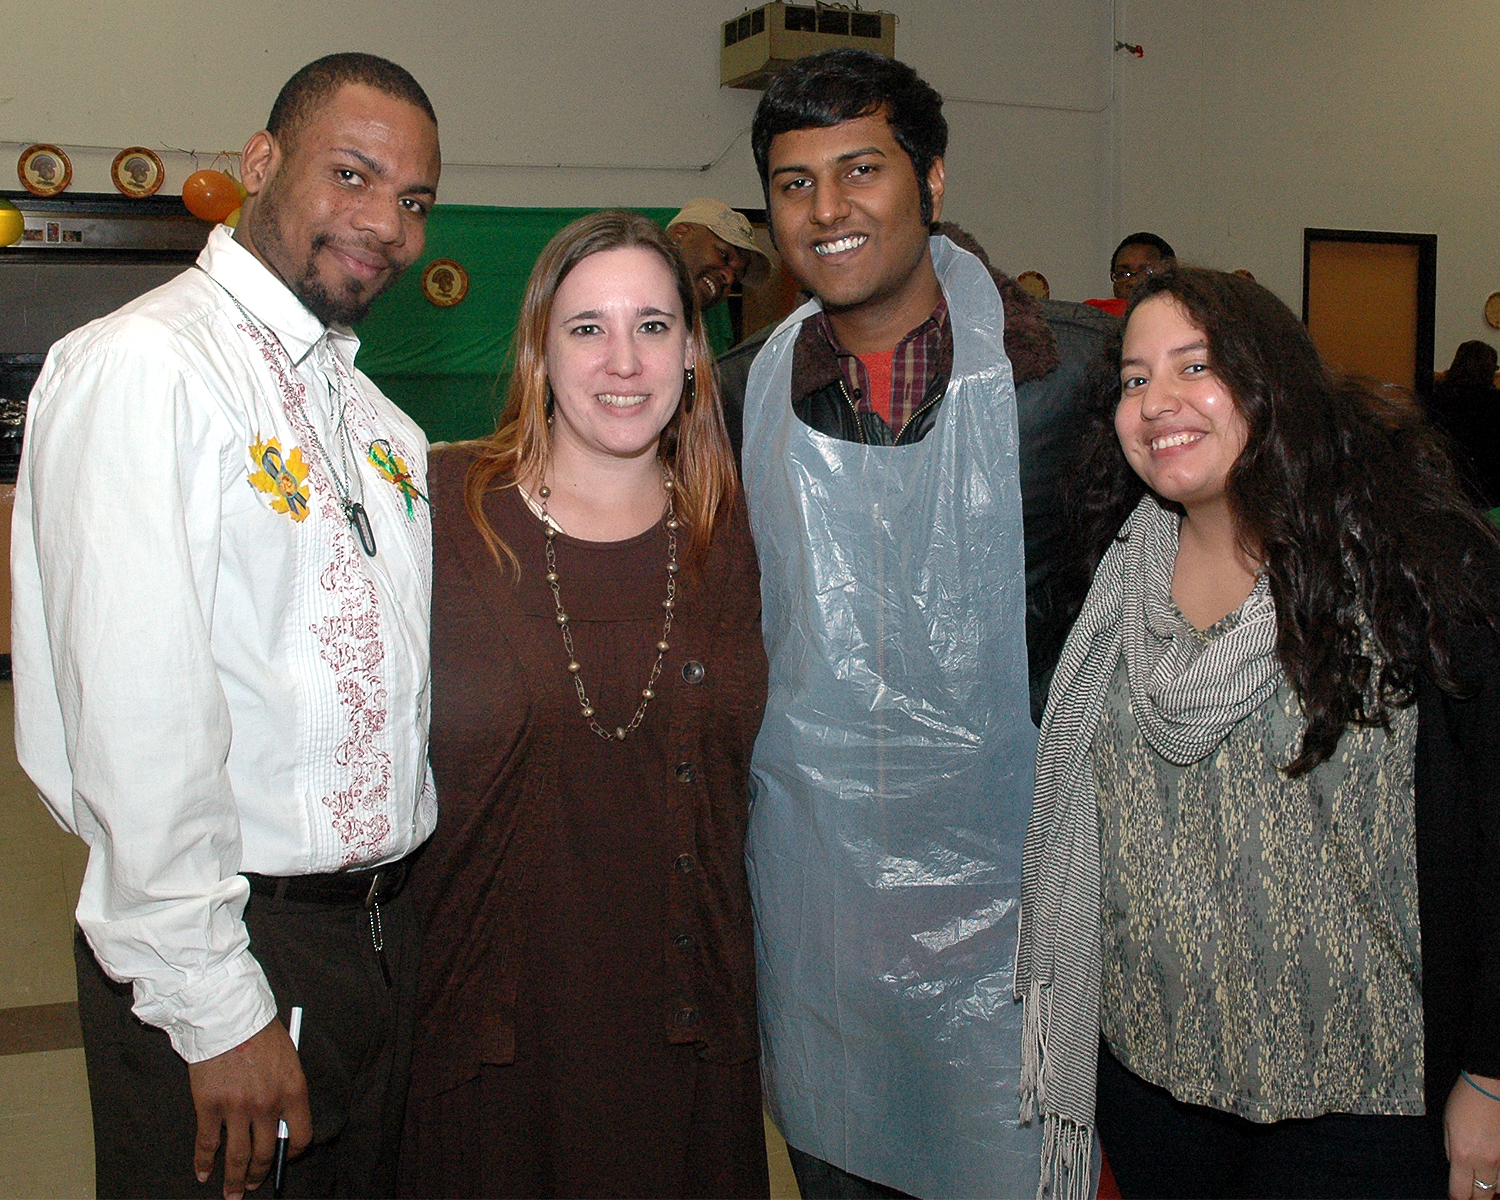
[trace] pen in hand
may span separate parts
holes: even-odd
[[[273,1172],[273,1194],[276,1200],[281,1200],[283,1184],[283,1175],[289,1138],[289,1129],[283,1118],[278,1123],[277,1136]],[[299,1048],[303,1009],[299,1006],[293,1006],[290,1011],[288,1026],[288,1034],[295,1050]]]

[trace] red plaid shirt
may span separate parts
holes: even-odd
[[[952,332],[945,298],[940,297],[931,315],[902,339],[893,350],[889,426],[896,437],[921,406],[943,359],[942,351],[945,343],[951,346]],[[872,404],[869,395],[869,375],[861,360],[842,346],[826,313],[820,311],[815,318],[817,326],[837,356],[843,377],[858,410],[885,421],[884,405]]]

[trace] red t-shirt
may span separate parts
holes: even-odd
[[[892,405],[893,350],[858,356],[868,375],[869,385],[867,400],[871,408],[890,425],[892,420]]]

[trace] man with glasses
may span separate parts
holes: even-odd
[[[1109,299],[1092,299],[1084,302],[1116,316],[1123,316],[1131,294],[1142,280],[1172,266],[1176,260],[1175,252],[1170,244],[1160,236],[1147,232],[1137,232],[1124,238],[1112,255],[1110,275],[1113,286],[1113,296]]]

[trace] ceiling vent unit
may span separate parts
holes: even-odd
[[[834,48],[861,48],[894,57],[896,16],[888,12],[864,11],[833,5],[802,5],[777,1],[748,11],[724,23],[721,54],[721,86],[763,90],[777,71],[796,59]]]

